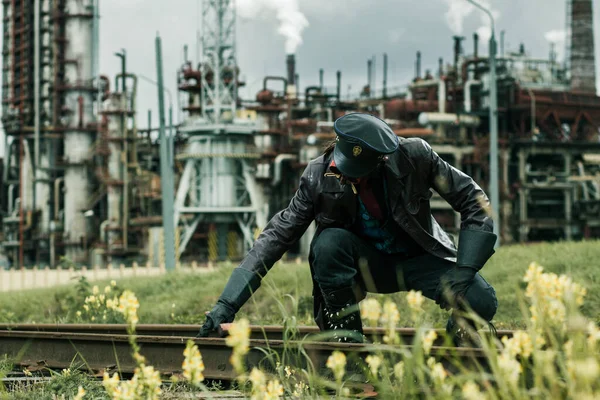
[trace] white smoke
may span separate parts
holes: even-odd
[[[445,18],[448,25],[451,30],[455,35],[459,35],[463,33],[463,28],[464,20],[471,14],[475,7],[469,3],[465,0],[443,0],[448,6],[448,10],[445,14]]]
[[[566,40],[567,32],[563,29],[555,29],[545,33],[544,36],[547,41],[551,43],[562,43]]]
[[[243,18],[254,19],[262,13],[260,12],[266,10],[275,12],[276,17],[279,22],[278,33],[285,37],[285,50],[287,54],[295,53],[298,47],[302,42],[302,31],[309,25],[308,21],[304,15],[299,9],[298,0],[237,0],[236,4],[239,15]]]
[[[568,35],[568,31],[561,29],[555,29],[545,33],[544,36],[549,43],[554,44],[554,49],[556,53],[557,60],[563,59],[565,55],[565,42]]]
[[[475,30],[479,36],[482,47],[486,47],[491,35],[491,22],[489,16],[481,10],[465,0],[444,0],[448,7],[448,9],[445,15],[446,21],[450,29],[455,35],[459,35],[463,34],[463,29],[465,21],[475,10],[479,16],[481,25]],[[495,21],[497,21],[500,16],[500,12],[491,6],[491,0],[476,0],[480,5],[490,11]]]

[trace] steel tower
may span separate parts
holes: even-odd
[[[254,238],[253,228],[262,228],[266,223],[268,208],[262,190],[255,181],[253,160],[258,159],[260,154],[252,150],[253,134],[258,129],[255,121],[236,118],[236,108],[239,70],[236,64],[236,51],[235,28],[236,16],[234,0],[204,0],[202,5],[203,45],[202,59],[199,67],[201,75],[200,102],[201,114],[191,112],[179,131],[188,137],[185,152],[177,155],[177,159],[185,162],[185,167],[179,183],[175,203],[175,226],[183,225],[177,254],[182,254],[200,223],[209,230],[208,236],[209,260],[226,259],[231,255],[232,242],[240,231],[244,240],[240,250],[245,251],[252,245]]]

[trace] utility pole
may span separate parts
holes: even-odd
[[[166,134],[165,121],[164,92],[163,82],[162,59],[161,38],[157,33],[156,42],[156,61],[158,89],[159,111],[159,129],[160,151],[161,184],[162,196],[162,213],[164,237],[165,260],[165,266],[167,270],[174,270],[175,266],[174,217],[174,182],[173,171],[170,163],[168,139]]]
[[[489,184],[490,197],[494,222],[494,231],[498,236],[496,244],[496,248],[500,245],[500,213],[498,175],[498,121],[497,98],[496,61],[496,51],[495,26],[493,17],[490,11],[473,0],[466,0],[487,14],[491,21],[491,36],[489,41],[490,91],[489,89],[490,101],[489,108],[490,138],[489,151],[490,155]]]

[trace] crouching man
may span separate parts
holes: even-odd
[[[336,341],[363,342],[362,325],[358,303],[368,292],[383,293],[412,290],[420,291],[445,309],[455,309],[448,322],[447,330],[457,345],[475,342],[473,330],[455,313],[469,307],[484,321],[490,321],[497,311],[497,301],[494,289],[478,273],[493,253],[497,236],[493,233],[493,222],[486,212],[490,201],[473,179],[442,160],[424,140],[399,138],[385,122],[369,114],[353,113],[337,119],[334,124],[336,139],[321,156],[310,162],[300,179],[299,187],[288,207],[272,218],[240,265],[233,272],[222,294],[200,330],[199,337],[205,337],[222,323],[233,321],[235,314],[258,288],[262,278],[290,247],[299,240],[312,221],[316,219],[317,231],[311,245],[309,261],[313,282],[314,310],[315,321],[322,331],[331,331]],[[432,193],[433,188],[462,216],[458,249],[432,216],[429,203]]]

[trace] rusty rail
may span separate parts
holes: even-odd
[[[112,334],[123,335],[127,334],[126,325],[122,324],[0,324],[0,332],[9,330],[18,331],[59,332],[99,334]],[[200,325],[182,324],[141,324],[136,326],[137,335],[150,336],[195,337],[200,329]],[[283,326],[265,325],[267,326],[250,325],[251,339],[274,340],[284,340]],[[314,337],[318,339],[319,329],[315,326],[298,326],[296,335],[292,338],[299,340]],[[402,343],[411,344],[417,331],[413,328],[397,328],[396,333],[400,336]],[[364,332],[369,339],[375,338],[381,341],[386,332],[384,328],[373,328],[365,327]],[[436,328],[437,337],[435,344],[443,346],[445,339],[445,330]],[[224,324],[219,332],[214,333],[211,337],[225,337],[228,324]],[[511,337],[514,332],[510,330],[497,330],[498,339],[504,336]]]
[[[78,366],[97,376],[101,376],[105,372],[119,371],[123,374],[133,374],[136,364],[132,356],[124,325],[83,325],[24,324],[20,325],[0,325],[0,354],[4,354],[19,366],[33,371],[68,368]],[[137,331],[137,341],[141,347],[141,352],[154,367],[166,377],[181,373],[183,353],[187,340],[192,339],[198,346],[205,363],[204,376],[209,379],[233,380],[236,375],[229,361],[232,352],[222,337],[194,338],[199,327],[195,325],[139,325]],[[302,340],[282,341],[282,328],[273,326],[261,327],[253,326],[249,353],[246,358],[248,368],[259,366],[266,370],[272,370],[276,359],[285,365],[291,365],[314,369],[318,373],[326,371],[325,362],[333,350],[343,350],[351,360],[361,358],[374,351],[399,352],[411,349],[412,345],[397,346],[314,342],[310,335]],[[487,365],[485,353],[479,349],[447,347],[435,345],[430,352],[450,369],[459,362],[462,367]],[[398,329],[404,339],[413,339],[415,331],[409,329]],[[316,328],[302,327],[301,332],[306,334],[317,333]],[[382,329],[366,329],[366,334],[382,334]],[[257,337],[260,333],[267,336]]]

